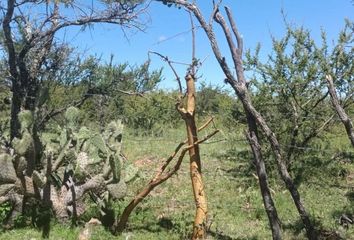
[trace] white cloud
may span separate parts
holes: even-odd
[[[159,35],[158,42],[160,42],[164,41],[168,38],[166,36],[162,35],[160,37]]]

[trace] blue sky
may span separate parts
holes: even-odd
[[[132,64],[140,64],[146,61],[148,50],[157,51],[175,61],[189,63],[191,58],[191,42],[190,23],[188,15],[184,10],[179,10],[173,7],[169,8],[157,2],[152,2],[149,9],[149,21],[145,32],[127,30],[128,39],[124,37],[122,30],[118,27],[113,25],[97,25],[90,31],[80,32],[78,28],[69,29],[66,35],[66,41],[77,47],[80,52],[86,50],[86,54],[93,54],[99,56],[108,61],[110,55],[114,54],[116,63],[128,62]],[[350,0],[226,0],[222,3],[231,7],[240,32],[243,36],[245,49],[253,49],[259,41],[262,45],[261,55],[265,56],[270,53],[271,47],[270,35],[280,38],[284,33],[284,24],[281,9],[285,12],[288,21],[298,26],[302,25],[311,30],[311,35],[319,41],[321,28],[326,31],[329,40],[335,40],[338,33],[344,25],[344,18],[354,19],[354,3]],[[197,32],[197,58],[205,60],[198,73],[201,77],[200,81],[222,86],[224,76],[215,60],[208,42],[203,31],[200,28]],[[172,89],[177,87],[170,69],[157,57],[152,57],[152,69],[164,67],[164,79],[160,86],[162,88]],[[211,0],[200,0],[196,2],[208,18],[212,7]],[[227,45],[217,25],[214,26],[220,41],[220,46],[225,55],[228,55]],[[182,78],[185,72],[185,66],[177,65],[176,67]]]

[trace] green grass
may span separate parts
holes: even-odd
[[[248,162],[247,154],[248,148],[245,142],[233,140],[242,138],[242,133],[225,131],[201,146],[204,177],[208,201],[209,215],[209,239],[237,239],[241,240],[252,239],[271,239],[271,235],[258,186],[257,179],[252,175],[253,171]],[[188,169],[188,157],[186,157],[178,174],[154,190],[135,210],[132,214],[126,231],[120,236],[114,237],[107,231],[100,227],[95,228],[93,239],[189,239],[192,228],[193,215],[195,210]],[[307,174],[301,183],[299,189],[305,205],[317,227],[326,230],[339,232],[346,239],[354,239],[354,225],[345,230],[338,223],[338,219],[341,213],[354,211],[354,201],[348,197],[349,186],[354,184],[346,182],[346,178],[336,173],[341,169],[345,169],[347,173],[354,172],[353,162],[349,163],[323,161],[321,167],[321,173],[317,165],[307,170]],[[115,204],[120,212],[134,194],[145,185],[154,174],[154,172],[164,159],[171,154],[177,144],[186,137],[184,126],[177,129],[167,129],[161,137],[150,137],[138,135],[131,130],[127,129],[125,137],[123,150],[129,163],[137,164],[140,170],[139,177],[129,183],[129,190],[128,197],[123,201]],[[275,173],[269,181],[271,187],[274,191],[273,195],[280,218],[282,222],[284,239],[306,239],[297,212],[289,194]],[[0,234],[0,239],[41,239],[41,232],[32,228],[21,228],[9,231],[5,231]],[[51,228],[50,239],[77,239],[80,227],[73,229],[53,223]],[[345,137],[334,140],[334,146],[343,150],[348,149],[341,143],[349,141]],[[204,136],[210,130],[200,133],[200,137]],[[225,139],[228,141],[215,141]]]

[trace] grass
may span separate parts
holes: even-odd
[[[208,238],[225,240],[236,239],[240,240],[253,239],[271,239],[271,235],[258,186],[257,179],[252,175],[253,171],[248,160],[248,148],[245,142],[237,141],[243,137],[239,133],[226,130],[201,146],[203,170],[209,209]],[[188,169],[188,158],[186,158],[178,174],[154,190],[132,213],[127,230],[120,236],[114,237],[107,231],[97,226],[91,239],[189,239],[192,228],[193,215],[195,210]],[[331,232],[339,232],[344,239],[354,239],[354,225],[346,230],[337,223],[341,214],[354,211],[354,203],[349,186],[354,186],[337,172],[345,168],[346,174],[354,173],[353,161],[343,163],[339,161],[335,162],[328,161],[329,154],[325,160],[312,167],[314,171],[307,170],[305,179],[301,183],[299,189],[305,205],[317,227],[328,232],[328,237]],[[117,211],[121,211],[134,194],[147,183],[163,160],[172,152],[177,144],[186,137],[184,127],[169,130],[159,137],[140,136],[127,128],[124,140],[124,152],[129,162],[139,166],[139,177],[129,183],[129,190],[128,195],[124,201],[116,203]],[[284,239],[306,239],[296,210],[290,196],[276,174],[272,174],[270,185],[274,191],[273,195],[280,218],[282,222]],[[5,231],[0,234],[0,239],[41,239],[41,232],[33,228],[20,228],[9,231]],[[50,239],[77,239],[81,227],[71,228],[52,223]],[[344,150],[348,149],[342,143],[348,140],[344,137],[333,140],[335,147]],[[227,138],[229,141],[218,141]],[[321,164],[321,172],[317,171]],[[201,137],[207,133],[201,132]]]

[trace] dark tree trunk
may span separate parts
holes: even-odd
[[[31,86],[29,86],[29,90],[27,94],[27,98],[25,104],[25,108],[26,110],[30,110],[34,115],[34,119],[37,119],[38,119],[37,110],[38,107],[37,102],[39,94],[40,86],[38,81],[33,80],[31,84]],[[38,121],[36,120],[35,121],[32,128],[32,135],[34,143],[34,165],[37,166],[41,161],[43,150],[43,146],[41,140],[39,136],[39,130]]]
[[[344,126],[349,139],[353,147],[354,147],[354,131],[353,124],[351,120],[346,113],[342,106],[341,106],[337,96],[332,77],[329,75],[327,75],[326,78],[329,91],[331,97],[331,101],[333,106],[337,113],[340,119]]]
[[[25,93],[25,97],[23,105],[24,105],[24,109],[29,110],[34,113],[36,109],[37,105],[38,96],[39,96],[40,85],[39,81],[35,78],[31,77],[29,77],[27,73],[23,75],[23,79],[21,79],[21,82],[24,86]]]
[[[267,138],[269,142],[274,153],[278,169],[279,174],[284,182],[286,187],[290,193],[301,218],[307,233],[307,237],[312,240],[317,239],[317,234],[310,220],[310,218],[302,202],[300,195],[296,186],[288,171],[287,167],[283,158],[281,150],[280,145],[275,135],[269,127],[263,118],[260,114],[254,107],[251,102],[249,95],[245,87],[246,86],[242,87],[238,86],[234,88],[244,105],[245,111],[249,111],[252,116],[260,127]]]
[[[17,64],[15,47],[14,45],[11,27],[10,23],[11,23],[13,17],[15,5],[15,0],[7,0],[7,10],[4,18],[2,24],[4,35],[4,42],[8,51],[8,59],[7,59],[9,67],[9,71],[11,75],[12,91],[11,119],[10,122],[10,140],[12,141],[15,137],[19,136],[19,132],[20,126],[18,118],[18,114],[21,109],[21,105],[23,98],[23,94],[21,90],[21,84],[19,81],[19,73],[17,69]]]
[[[36,123],[35,123],[32,130],[32,134],[34,143],[34,163],[36,167],[41,162],[43,151],[43,145],[41,140],[39,136],[38,125],[37,127]]]
[[[22,95],[22,93],[20,89],[19,84],[17,84],[16,80],[13,80],[12,87],[12,94],[11,111],[10,130],[10,141],[12,141],[15,137],[19,137],[20,129],[20,125],[18,117],[18,115],[21,109]]]
[[[49,238],[50,228],[51,215],[50,210],[52,209],[51,192],[51,183],[52,163],[52,156],[51,153],[47,158],[46,180],[47,178],[43,191],[43,197],[42,202],[44,210],[43,215],[44,222],[42,228],[42,238]]]
[[[274,240],[282,240],[281,233],[281,226],[280,222],[274,202],[271,195],[270,190],[268,183],[266,170],[265,165],[261,152],[261,147],[259,143],[256,122],[253,117],[248,114],[247,115],[249,132],[246,135],[252,150],[254,158],[255,165],[262,197],[264,206],[268,217],[270,227],[272,231],[272,236]]]

